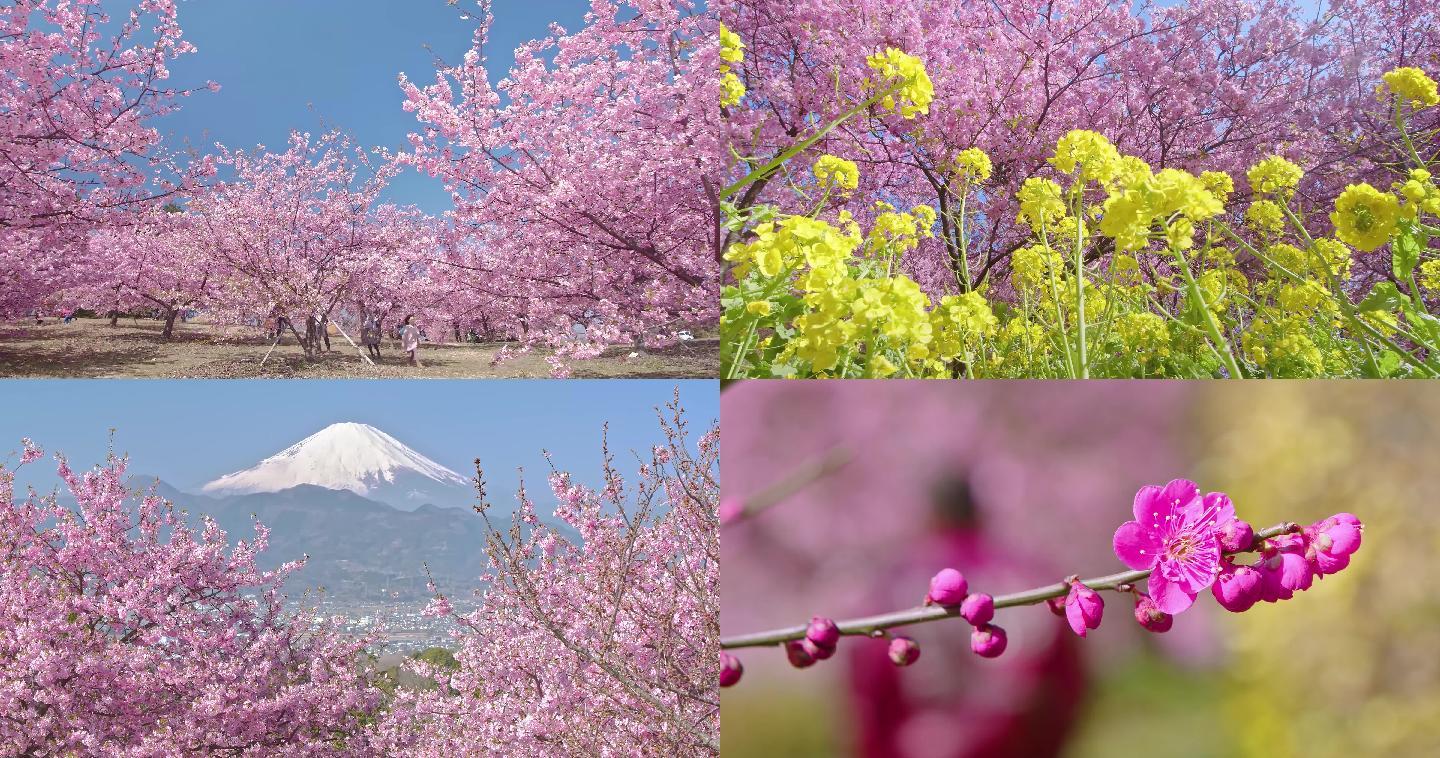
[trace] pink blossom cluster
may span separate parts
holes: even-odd
[[[240,756],[332,756],[365,754],[364,737],[351,738],[380,704],[380,693],[366,682],[359,655],[369,640],[345,637],[332,622],[285,601],[281,586],[299,562],[268,572],[256,568],[257,557],[266,549],[268,530],[257,524],[254,537],[229,546],[226,534],[208,518],[202,531],[192,530],[170,504],[153,495],[136,498],[126,486],[126,461],[119,458],[79,475],[58,455],[58,472],[74,505],[63,503],[57,494],[14,497],[14,472],[0,465],[0,743],[6,755],[89,755],[144,756],[223,753]],[[20,467],[38,459],[40,450],[27,439]]]
[[[17,0],[0,4],[0,314],[24,312],[70,281],[65,258],[79,253],[92,230],[185,189],[196,177],[159,149],[160,135],[148,122],[174,110],[176,98],[195,91],[171,86],[169,63],[194,50],[182,37],[173,0],[147,0],[122,6],[101,0]]]
[[[607,450],[604,486],[595,491],[558,470],[550,475],[554,521],[544,519],[523,486],[518,494],[520,506],[508,528],[493,527],[485,547],[490,567],[475,610],[455,616],[458,670],[419,670],[441,685],[430,690],[400,690],[372,732],[382,754],[447,758],[458,755],[552,756],[557,755],[705,755],[718,753],[719,709],[714,677],[719,627],[718,426],[709,429],[692,445],[677,404],[665,426],[668,442],[652,450],[631,483],[613,468]],[[445,615],[455,614],[449,600],[440,595],[427,612]],[[479,511],[490,521],[482,480]]]
[[[1261,547],[1259,560],[1252,564],[1237,564],[1231,555],[1222,559],[1219,573],[1211,587],[1215,599],[1223,607],[1232,612],[1243,612],[1261,601],[1272,603],[1292,598],[1295,592],[1308,590],[1315,580],[1340,571],[1349,565],[1351,555],[1359,548],[1364,526],[1354,514],[1339,513],[1310,525],[1300,531],[1265,540]]]
[[[528,342],[563,351],[562,359],[584,358],[608,344],[628,341],[653,347],[673,344],[681,328],[718,321],[718,206],[705,187],[719,174],[718,39],[714,15],[694,0],[592,0],[584,27],[572,32],[555,25],[551,36],[518,47],[509,75],[493,86],[486,68],[492,16],[486,3],[471,48],[458,63],[440,65],[429,85],[400,76],[405,108],[420,122],[403,161],[443,180],[456,202],[442,269],[452,301],[472,315],[484,317]]]

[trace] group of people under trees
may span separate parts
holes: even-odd
[[[381,318],[377,316],[364,316],[361,323],[359,347],[363,348],[365,357],[378,362],[381,358],[381,347],[384,335]],[[411,314],[406,316],[396,331],[396,336],[400,341],[402,350],[407,354],[410,365],[422,368],[424,364],[418,359],[418,348],[424,333],[413,322],[415,317]],[[328,317],[312,316],[306,319],[305,341],[317,347],[322,344],[327,353],[331,348]],[[275,327],[272,336],[277,343],[287,329],[294,329],[287,316],[276,314]]]

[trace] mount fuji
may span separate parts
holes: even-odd
[[[412,511],[426,504],[442,507],[464,506],[473,494],[468,480],[452,470],[411,449],[388,434],[368,424],[348,422],[333,424],[246,469],[227,474],[202,486],[199,493],[219,497],[279,492],[303,485],[311,485],[334,490],[345,490],[405,511]]]

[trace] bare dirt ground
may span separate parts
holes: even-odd
[[[534,352],[491,366],[503,343],[421,345],[420,356],[423,367],[409,366],[396,340],[386,340],[378,366],[367,365],[343,337],[332,338],[332,351],[308,361],[292,335],[286,335],[263,366],[259,365],[271,342],[251,329],[226,329],[203,323],[176,324],[174,337],[162,339],[160,321],[122,319],[112,328],[106,319],[78,319],[67,325],[52,317],[39,327],[28,321],[0,321],[0,377],[133,378],[542,378],[551,375],[544,353]],[[718,373],[718,339],[698,339],[666,349],[644,351],[630,359],[631,348],[613,347],[598,359],[572,362],[573,378],[715,378]]]

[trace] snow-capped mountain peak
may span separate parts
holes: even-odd
[[[200,492],[213,495],[229,495],[279,491],[304,484],[354,492],[360,495],[388,501],[397,499],[409,502],[392,504],[409,509],[417,506],[435,483],[448,494],[452,487],[468,488],[468,481],[454,471],[418,453],[384,432],[367,424],[349,422],[333,424],[247,469],[228,474],[204,485]]]

